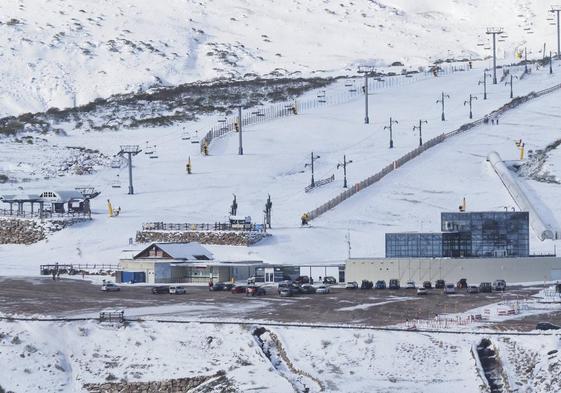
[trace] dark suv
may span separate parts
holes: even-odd
[[[432,289],[432,283],[429,281],[424,281],[423,284],[423,288],[428,289]]]
[[[157,286],[152,288],[151,290],[152,294],[169,294],[169,287],[167,286]]]
[[[328,284],[333,285],[337,284],[337,280],[333,277],[331,276],[324,277],[323,284]]]
[[[386,282],[383,280],[378,280],[375,285],[375,289],[386,289]]]
[[[391,290],[395,290],[400,289],[400,283],[398,279],[390,279],[389,284],[389,289]]]
[[[445,288],[445,284],[446,284],[444,280],[440,279],[436,281],[435,285],[435,289],[443,289]]]

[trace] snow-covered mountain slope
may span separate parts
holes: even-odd
[[[22,143],[15,150],[10,143],[0,143],[0,167],[21,165],[21,169],[57,166],[62,149],[51,150],[49,146],[83,146],[109,156],[117,152],[121,144],[157,145],[158,160],[141,153],[134,161],[135,196],[127,196],[127,170],[99,167],[94,175],[80,176],[74,174],[48,179],[28,175],[31,181],[0,185],[0,194],[35,193],[51,189],[70,189],[82,185],[92,185],[102,192],[102,196],[93,201],[94,219],[91,223],[74,226],[32,246],[7,245],[0,248],[0,275],[36,274],[40,263],[116,263],[121,252],[145,222],[221,222],[226,220],[233,193],[238,196],[239,214],[252,216],[259,223],[268,193],[273,200],[273,236],[253,247],[209,246],[219,260],[263,260],[274,263],[315,264],[344,261],[347,255],[346,234],[350,232],[353,256],[384,256],[384,233],[404,231],[439,231],[441,211],[454,211],[465,196],[470,210],[501,210],[515,204],[485,159],[494,149],[506,160],[517,160],[516,140],[523,139],[528,150],[543,149],[561,137],[558,121],[560,91],[524,105],[502,118],[500,126],[481,126],[438,146],[313,222],[311,228],[300,228],[300,215],[323,204],[343,191],[343,173],[337,166],[345,156],[354,162],[347,167],[350,186],[372,175],[390,163],[418,146],[420,136],[411,129],[422,119],[429,121],[423,128],[424,141],[467,123],[469,110],[464,104],[470,93],[480,96],[474,104],[474,114],[477,119],[510,101],[508,85],[489,85],[489,100],[483,100],[481,87],[482,64],[476,62],[474,70],[415,82],[407,85],[374,90],[370,102],[371,124],[364,125],[364,97],[358,96],[347,103],[305,111],[299,115],[249,126],[244,129],[244,156],[238,156],[238,135],[232,133],[213,142],[208,157],[201,156],[199,145],[182,139],[185,128],[192,132],[203,127],[207,117],[196,123],[100,133],[68,129],[68,135],[45,135],[46,142],[39,145]],[[542,68],[514,84],[515,95],[522,95],[561,83],[561,65],[555,62],[554,75]],[[544,205],[546,214],[561,224],[561,211],[556,201],[560,185],[528,180],[527,185]],[[310,182],[309,156],[312,151],[321,156],[315,165],[316,180],[335,175],[335,182],[310,193],[303,191]],[[541,243],[531,231],[531,251],[552,252],[555,245],[550,241]],[[446,105],[447,122],[440,121],[440,105],[435,102],[443,91],[451,96]],[[384,129],[391,116],[400,122],[393,129],[395,149],[388,149],[389,135]],[[108,218],[105,205],[106,198],[123,210],[118,218]],[[327,97],[347,90],[344,80],[325,89]],[[188,175],[184,169],[190,155],[194,174]],[[546,168],[551,174],[560,177],[557,164]],[[550,151],[548,162],[554,163],[558,151]],[[119,177],[122,188],[111,187]]]
[[[166,0],[162,1],[136,0],[16,0],[0,2],[0,114],[4,115],[45,110],[50,107],[69,107],[113,94],[134,91],[139,88],[156,85],[175,85],[185,82],[249,74],[268,75],[305,75],[355,73],[357,63],[385,65],[399,61],[409,66],[424,65],[438,59],[480,57],[490,54],[480,44],[488,25],[501,25],[510,36],[499,48],[499,57],[511,60],[515,49],[526,44],[534,52],[530,57],[541,57],[540,51],[546,41],[550,50],[555,32],[546,19],[549,5],[539,0],[462,0],[425,1],[411,0],[308,0]]]

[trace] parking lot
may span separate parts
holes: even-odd
[[[413,319],[430,319],[437,315],[460,312],[500,301],[503,297],[523,299],[536,293],[538,288],[511,288],[505,293],[490,293],[468,294],[462,291],[454,295],[444,295],[441,290],[431,289],[427,296],[417,296],[416,291],[408,289],[390,290],[350,290],[332,286],[330,294],[303,294],[288,298],[280,297],[274,287],[267,288],[267,295],[252,297],[242,294],[233,294],[229,291],[209,292],[207,287],[188,286],[185,295],[152,294],[150,286],[122,286],[119,292],[102,292],[99,286],[85,281],[65,279],[58,281],[44,278],[0,279],[0,310],[5,314],[67,316],[94,315],[101,310],[111,308],[124,308],[127,314],[141,315],[160,315],[197,318],[270,320],[286,322],[337,323],[383,326],[404,322]],[[502,322],[501,327],[518,324],[521,328],[535,325],[534,319],[530,322]],[[561,314],[557,313],[547,320],[561,323]]]

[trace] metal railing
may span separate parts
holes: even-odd
[[[142,230],[145,231],[221,231],[264,232],[264,227],[260,224],[243,224],[217,223],[212,224],[208,223],[176,223],[154,222],[150,222],[142,224]]]
[[[71,212],[61,213],[53,213],[48,211],[38,212],[20,211],[14,210],[10,211],[10,209],[0,209],[0,216],[5,217],[19,218],[32,219],[38,218],[49,219],[56,219],[79,218],[86,218],[90,219],[92,217],[86,213]]]

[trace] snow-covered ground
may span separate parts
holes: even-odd
[[[245,156],[237,155],[238,136],[233,134],[212,142],[209,158],[201,156],[197,145],[181,139],[185,126],[190,130],[199,129],[200,124],[99,133],[85,133],[68,130],[69,136],[45,135],[50,144],[80,146],[98,150],[108,156],[117,152],[121,144],[157,145],[158,160],[142,154],[134,159],[135,196],[127,196],[127,171],[100,167],[93,176],[74,175],[0,186],[0,193],[14,193],[17,186],[27,192],[91,185],[103,192],[93,203],[94,221],[67,229],[34,246],[4,246],[0,248],[0,274],[36,274],[39,263],[116,263],[121,252],[144,222],[213,222],[226,220],[233,192],[238,198],[239,214],[252,216],[259,223],[268,193],[273,202],[273,236],[253,247],[210,246],[219,259],[260,259],[280,263],[308,264],[343,261],[347,257],[346,234],[350,233],[353,256],[384,256],[384,232],[395,231],[439,231],[440,211],[455,211],[464,196],[469,210],[500,210],[514,203],[485,159],[490,151],[498,151],[505,160],[515,160],[519,154],[514,142],[523,138],[527,149],[541,149],[561,137],[558,119],[560,93],[554,93],[527,104],[503,117],[499,126],[483,126],[445,142],[313,222],[311,228],[300,228],[300,215],[322,204],[342,191],[342,171],[336,168],[345,155],[354,162],[348,166],[349,184],[366,178],[417,146],[419,135],[411,131],[420,119],[428,120],[422,131],[425,140],[458,127],[469,120],[465,101],[471,93],[480,96],[474,105],[475,118],[480,117],[508,101],[509,89],[503,84],[489,87],[489,99],[484,102],[479,84],[482,69],[416,82],[408,85],[375,91],[370,101],[371,125],[363,124],[363,100],[359,97],[345,104],[317,109],[292,117],[246,127],[244,131]],[[10,143],[0,144],[3,162],[10,163],[27,160],[30,167],[58,159],[56,151],[38,150],[28,144],[29,154],[14,153]],[[515,93],[520,96],[561,82],[561,68],[556,64],[555,74],[539,70],[515,84]],[[556,221],[561,223],[561,212],[556,201],[560,185],[527,180],[526,185],[536,190],[542,204]],[[322,157],[316,161],[316,179],[335,175],[337,181],[311,193],[303,192],[310,180],[310,171],[305,166],[312,151]],[[388,149],[389,136],[383,129],[391,116],[400,122],[394,128],[395,149]],[[531,232],[531,251],[553,252],[553,242],[540,242]],[[440,105],[435,102],[443,91],[450,95],[446,108],[447,122],[440,122]],[[105,207],[106,198],[123,210],[118,218],[108,218]],[[337,94],[346,87],[343,80],[328,90],[327,94]],[[192,159],[194,175],[187,175],[184,169],[189,155]],[[118,174],[123,188],[111,188]]]
[[[133,323],[122,327],[91,322],[1,322],[0,327],[0,360],[3,366],[0,370],[0,387],[19,392],[53,391],[79,393],[84,383],[111,380],[150,381],[210,374],[223,369],[237,391],[258,390],[281,393],[294,391],[286,375],[281,375],[261,350],[250,329],[245,327],[190,324],[172,324],[151,322]],[[473,349],[483,336],[406,332],[378,332],[374,331],[286,327],[269,328],[277,337],[292,367],[322,383],[325,391],[380,392],[402,392],[421,391],[448,392],[451,385],[457,393],[480,392],[485,383],[479,371]],[[503,374],[511,387],[526,392],[552,392],[561,389],[558,372],[560,366],[559,339],[555,336],[505,336],[491,339],[503,364]],[[311,392],[319,391],[318,386],[310,385]]]
[[[167,0],[163,1],[131,0],[16,0],[1,2],[0,8],[0,82],[3,87],[0,97],[0,115],[42,111],[54,106],[60,108],[89,103],[95,99],[157,85],[171,85],[220,77],[252,75],[326,75],[355,73],[356,64],[367,63],[382,66],[398,62],[413,67],[448,58],[481,58],[490,55],[485,29],[489,26],[502,26],[509,37],[505,42],[499,42],[498,54],[501,59],[513,59],[514,52],[527,45],[532,58],[542,58],[543,43],[547,42],[546,52],[553,48],[555,30],[547,21],[549,4],[539,0],[461,0],[424,1],[414,0],[317,0],[302,2],[298,0],[250,0],[242,1],[220,0]]]

